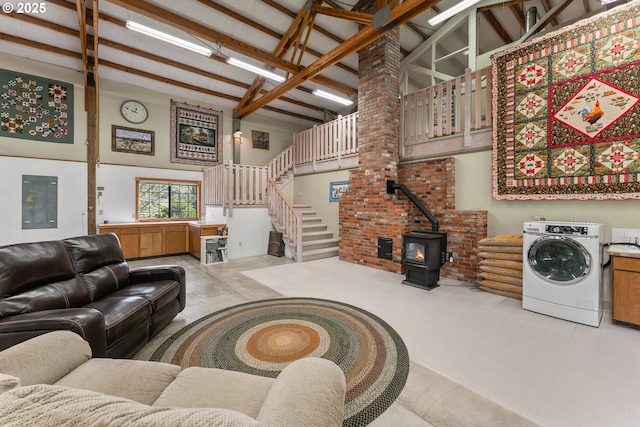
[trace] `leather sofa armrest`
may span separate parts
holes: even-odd
[[[91,349],[86,341],[77,334],[69,331],[54,331],[36,337],[20,343],[0,352],[0,373],[10,375],[19,378],[22,386],[37,384],[53,384],[84,363],[91,359]]]
[[[343,371],[334,363],[325,359],[313,357],[307,357],[293,362],[283,369],[272,385],[256,419],[262,426],[285,427],[303,426],[308,427],[338,427],[342,426],[344,414],[344,404],[346,389],[346,381]]]
[[[41,311],[16,315],[0,319],[0,350],[51,331],[63,330],[73,332],[89,343],[94,357],[106,357],[107,351],[106,332],[104,318],[100,312],[92,308],[67,308]]]
[[[172,280],[177,281],[180,285],[180,293],[179,297],[180,311],[184,309],[186,302],[186,284],[185,271],[183,267],[176,265],[161,265],[157,266],[150,266],[134,268],[129,271],[129,284],[137,284],[163,280]]]

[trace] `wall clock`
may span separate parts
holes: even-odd
[[[132,123],[137,124],[142,123],[147,120],[148,116],[148,111],[146,107],[141,102],[133,100],[127,100],[121,104],[120,111],[122,116],[128,121]]]

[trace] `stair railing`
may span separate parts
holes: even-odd
[[[335,120],[319,125],[307,130],[293,135],[293,144],[295,147],[295,164],[300,165],[311,164],[315,165],[317,161],[330,160],[337,160],[340,166],[343,157],[357,154],[357,113],[353,113],[345,116],[340,116]]]
[[[293,170],[294,166],[294,144],[291,144],[284,150],[275,157],[270,161],[268,162],[266,166],[268,170],[268,178],[274,181],[276,181],[280,178],[286,175]]]
[[[469,145],[472,131],[492,126],[492,67],[477,70],[465,69],[465,75],[404,95],[401,102],[401,118],[402,144],[422,142],[435,138],[455,134],[463,134],[465,147]]]
[[[258,166],[233,164],[230,160],[222,164],[204,170],[204,201],[206,205],[217,205],[223,207],[223,214],[231,216],[234,205],[251,206],[267,206],[267,190],[269,170],[267,166]]]
[[[286,199],[274,181],[270,179],[268,189],[268,211],[276,228],[283,234],[283,240],[293,249],[292,254],[295,260],[299,262],[302,260],[302,221],[300,216]]]

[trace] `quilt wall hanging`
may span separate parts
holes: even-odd
[[[496,54],[493,59],[493,112],[494,116],[493,139],[493,198],[500,200],[527,199],[639,199],[640,193],[640,2],[634,1],[573,25]]]
[[[73,144],[74,140],[73,123],[74,106],[73,99],[73,84],[3,69],[0,69],[0,136],[48,142]]]
[[[208,166],[214,166],[222,161],[222,112],[211,109],[176,102],[172,100],[170,109],[171,118],[170,122],[171,130],[171,162],[176,163],[190,164]]]

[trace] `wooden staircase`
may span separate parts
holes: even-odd
[[[307,261],[338,256],[338,251],[339,239],[333,237],[333,233],[328,230],[328,226],[322,223],[322,218],[318,216],[316,211],[312,210],[311,205],[293,205],[295,211],[300,214],[302,221],[302,259],[299,261]]]

